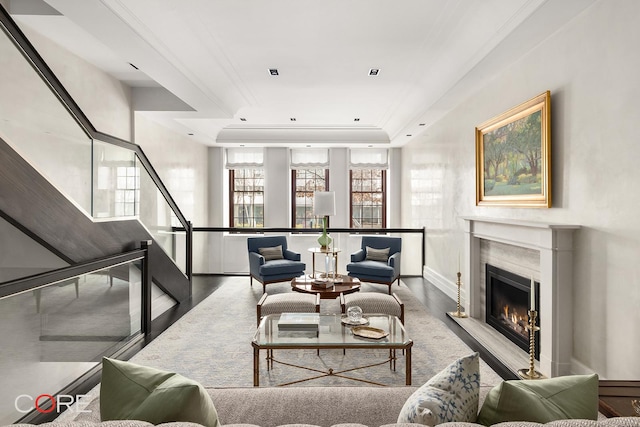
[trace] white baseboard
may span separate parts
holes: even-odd
[[[594,370],[585,365],[574,358],[571,358],[571,373],[575,375],[586,375],[593,374]],[[603,377],[599,375],[599,379],[607,379]]]
[[[457,301],[457,286],[455,282],[450,281],[443,276],[438,273],[425,265],[423,274],[424,278],[433,284],[442,291],[448,296],[455,301]]]

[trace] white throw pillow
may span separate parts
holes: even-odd
[[[479,353],[475,353],[457,360],[433,377],[410,396],[405,403],[398,417],[398,423],[417,423],[432,426],[446,422],[475,422],[477,418],[479,397],[480,380],[479,367]]]

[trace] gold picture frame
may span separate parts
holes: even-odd
[[[547,91],[476,127],[476,205],[481,206],[530,207],[547,208],[552,206],[551,189],[550,91]]]

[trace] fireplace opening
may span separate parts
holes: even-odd
[[[528,312],[530,307],[531,293],[531,280],[489,264],[486,264],[486,322],[529,354]],[[536,359],[539,359],[539,332],[536,332],[534,354]],[[536,307],[539,309],[539,283],[535,282]],[[535,326],[539,325],[540,315],[539,311]]]

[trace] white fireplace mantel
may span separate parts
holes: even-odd
[[[539,251],[540,255],[539,281],[540,285],[540,369],[544,375],[553,377],[570,373],[572,353],[573,303],[572,291],[573,285],[573,233],[581,227],[577,225],[558,224],[477,217],[461,217],[465,222],[465,263],[462,274],[469,279],[464,281],[466,298],[465,310],[471,317],[483,321],[484,315],[481,302],[480,275],[484,274],[480,256],[480,240],[488,240]]]

